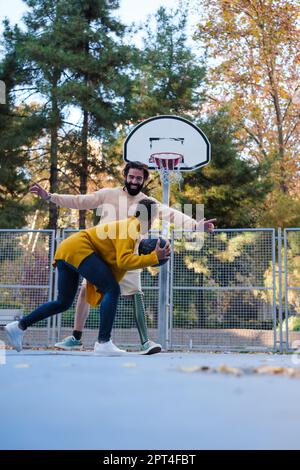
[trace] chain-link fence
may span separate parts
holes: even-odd
[[[52,299],[53,271],[51,263],[54,251],[54,239],[55,233],[51,230],[0,230],[0,339],[5,340],[4,333],[2,329],[5,324],[31,312],[40,304],[48,301]],[[51,318],[40,322],[29,330],[25,337],[24,342],[24,346],[48,346],[50,339]]]
[[[300,228],[290,228],[284,230],[284,236],[283,257],[284,261],[283,265],[284,283],[283,295],[284,297],[284,315],[282,332],[284,341],[285,341],[287,350],[300,350]]]
[[[174,233],[173,242],[171,274],[170,339],[169,343],[171,348],[243,349],[251,350],[270,349],[276,348],[276,260],[275,229],[238,229],[234,230],[217,230],[212,234],[205,234],[203,246],[196,232]]]
[[[237,229],[233,230],[217,230],[212,234],[205,234],[204,246],[201,246],[201,235],[194,232],[172,232],[172,256],[170,266],[170,293],[167,313],[169,317],[166,342],[168,349],[274,350],[279,346],[279,339],[283,338],[291,349],[298,335],[300,277],[300,229],[285,229],[282,253],[284,261],[282,265],[276,261],[277,250],[275,229]],[[0,339],[5,339],[1,325],[30,312],[38,305],[55,297],[56,293],[54,288],[55,278],[51,263],[56,243],[75,231],[65,230],[56,239],[53,230],[0,230]],[[71,309],[58,316],[40,323],[29,330],[25,337],[25,346],[47,346],[72,333],[77,297]],[[138,347],[140,342],[134,318],[132,298],[122,297],[119,304],[112,337],[117,344],[134,348]],[[154,340],[158,338],[159,291],[159,268],[143,269],[142,282],[150,338]],[[85,327],[83,339],[85,347],[92,347],[96,339],[99,322],[98,309],[91,308]],[[285,318],[282,322],[284,332],[280,331],[279,313],[282,309],[282,297],[285,301]],[[282,296],[278,284],[281,277],[277,271],[282,274],[284,270],[284,287]]]

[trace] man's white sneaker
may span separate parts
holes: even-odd
[[[119,349],[117,346],[116,347],[110,339],[108,342],[102,343],[96,342],[94,348],[94,353],[98,355],[107,356],[119,356],[128,354],[127,351]]]
[[[6,325],[4,328],[8,337],[10,343],[19,353],[22,349],[22,342],[25,331],[18,327],[18,321],[14,321]]]

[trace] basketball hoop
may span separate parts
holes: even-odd
[[[126,162],[140,161],[148,166],[150,171],[159,171],[162,184],[162,202],[164,206],[169,207],[170,201],[170,181],[174,180],[179,184],[181,179],[181,173],[193,171],[209,163],[210,159],[210,144],[203,131],[192,122],[179,116],[171,115],[153,116],[141,122],[133,128],[124,141],[123,157]],[[159,285],[159,309],[158,313],[159,337],[163,347],[167,347],[168,335],[168,310],[169,300],[168,296],[170,281],[170,274],[167,263],[160,268]],[[170,217],[161,215],[161,233],[164,240],[169,238]]]
[[[159,153],[154,153],[150,155],[149,162],[155,164],[160,174],[161,181],[164,183],[168,183],[170,180],[178,183],[179,184],[182,178],[180,170],[181,166],[184,162],[184,158],[182,154],[177,153],[173,152],[157,152]]]

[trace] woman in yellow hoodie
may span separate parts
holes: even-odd
[[[55,254],[53,264],[58,270],[58,296],[55,301],[47,302],[19,321],[8,324],[5,329],[12,345],[19,352],[22,348],[22,341],[25,330],[30,326],[48,317],[62,312],[70,308],[73,302],[77,291],[80,275],[88,280],[87,301],[92,305],[97,305],[100,301],[100,326],[98,338],[94,350],[97,354],[116,355],[126,352],[117,348],[110,339],[120,293],[119,283],[127,271],[146,267],[157,264],[160,260],[168,258],[170,254],[170,247],[168,243],[161,249],[158,244],[153,252],[147,255],[139,255],[134,254],[137,238],[148,231],[157,214],[157,204],[149,199],[142,199],[137,206],[135,215],[127,219],[103,224],[77,233],[64,240],[58,247]]]

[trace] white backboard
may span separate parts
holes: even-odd
[[[206,136],[201,129],[186,119],[177,116],[167,115],[163,115],[150,118],[138,124],[130,133],[127,137],[124,143],[124,159],[126,162],[135,161],[139,161],[148,165],[150,170],[155,170],[156,166],[150,161],[151,155],[157,153],[168,152],[177,153],[183,155],[183,162],[180,166],[180,171],[191,171],[201,167],[209,163],[210,159],[210,144]]]

